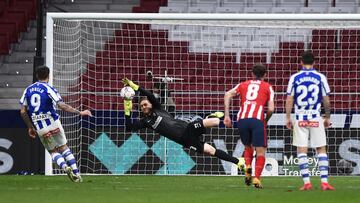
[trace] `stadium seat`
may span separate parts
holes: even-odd
[[[355,7],[355,8],[359,6],[359,1],[357,0],[335,0],[335,7]]]
[[[191,0],[168,0],[168,2],[167,2],[169,7],[176,6],[186,7],[190,6],[190,4]]]
[[[327,13],[328,11],[328,7],[324,6],[319,6],[315,7],[301,7],[300,9],[300,13]]]
[[[276,5],[276,0],[248,0],[248,6],[253,7],[275,7]]]
[[[170,7],[160,7],[159,9],[159,13],[181,13],[188,12],[188,7],[178,6],[174,6]]]
[[[8,34],[4,33],[5,34],[0,33],[0,54],[2,54],[6,55],[10,53],[10,49],[9,38]]]
[[[333,0],[308,0],[308,7],[326,7],[326,8],[334,6],[333,5]]]
[[[328,12],[331,13],[356,13],[356,7],[342,7],[339,6],[335,7],[329,7],[329,8]]]
[[[247,0],[223,0],[222,5],[224,7],[230,7],[241,8],[249,6],[247,4]]]
[[[270,7],[262,7],[264,6],[260,7],[261,6],[257,7],[245,7],[244,9],[244,13],[269,13],[270,11]]]
[[[282,7],[293,7],[298,8],[307,6],[306,5],[306,0],[280,0],[279,5],[277,6]]]
[[[299,7],[292,7],[288,6],[290,7],[272,7],[271,12],[274,13],[298,13],[299,11]]]
[[[220,6],[221,0],[193,0],[192,3],[194,6],[201,7],[216,7]]]
[[[216,7],[215,9],[215,13],[242,13],[244,9],[244,7],[239,7],[235,6],[237,7]]]
[[[214,12],[214,7],[212,6],[198,6],[194,7],[189,7],[188,10],[189,13],[210,13]]]

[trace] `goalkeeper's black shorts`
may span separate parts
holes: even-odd
[[[205,142],[199,139],[202,139],[202,135],[206,132],[206,130],[203,124],[203,121],[201,120],[196,120],[196,121],[189,123],[184,135],[182,137],[180,141],[180,145],[181,144],[186,148],[192,149],[198,152],[202,153],[204,149],[204,144]]]

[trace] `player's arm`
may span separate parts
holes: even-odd
[[[92,115],[91,111],[88,110],[80,111],[63,102],[64,101],[59,101],[57,104],[60,109],[67,112],[72,113],[83,116],[92,116]]]
[[[132,101],[130,100],[124,100],[124,105],[125,123],[125,128],[127,132],[134,131],[136,131],[140,129],[145,128],[145,124],[144,126],[143,122],[139,121],[132,122],[131,115],[132,105]]]
[[[323,104],[325,112],[324,125],[325,129],[326,128],[330,127],[331,123],[330,119],[331,113],[331,107],[329,95],[330,93],[330,88],[327,80],[325,76],[323,74],[321,78],[322,83],[320,84],[322,84]]]
[[[239,86],[237,86],[232,89],[226,92],[224,98],[224,102],[225,114],[224,123],[226,127],[230,127],[232,126],[232,122],[230,118],[230,112],[229,114],[230,104],[230,100],[237,95],[237,87]]]
[[[146,96],[150,103],[152,104],[153,108],[161,108],[161,103],[155,97],[151,92],[141,87],[130,80],[126,78],[124,78],[123,81],[124,84],[129,86],[135,90],[135,91],[139,91],[141,96]]]
[[[286,126],[288,129],[292,129],[291,117],[291,113],[294,102],[294,97],[290,95],[288,95],[286,99],[286,105],[285,103],[286,113]]]
[[[268,108],[265,119],[266,124],[270,119],[273,114],[275,109],[274,98],[274,92],[271,86],[269,88],[269,92],[270,96],[269,94]]]
[[[27,112],[27,106],[22,106],[20,112],[22,118],[28,128],[28,132],[30,137],[35,138],[36,134],[37,134],[35,129],[34,128],[34,127]]]
[[[325,112],[324,125],[325,129],[326,128],[330,127],[331,123],[330,121],[331,111],[331,107],[330,100],[329,96],[323,96],[323,104]]]
[[[292,109],[294,104],[294,84],[293,86],[294,80],[294,76],[295,75],[291,76],[288,83],[287,90],[286,89],[287,96],[285,105],[286,117],[286,126],[288,129],[292,129],[291,114]]]

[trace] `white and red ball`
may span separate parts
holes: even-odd
[[[135,91],[130,87],[129,86],[125,86],[125,87],[121,89],[120,94],[120,96],[127,100],[132,100],[135,95]]]

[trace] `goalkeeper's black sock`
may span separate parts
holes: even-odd
[[[216,148],[215,155],[216,157],[222,160],[223,160],[234,163],[234,164],[238,164],[239,160],[236,158],[221,150],[217,149]]]

